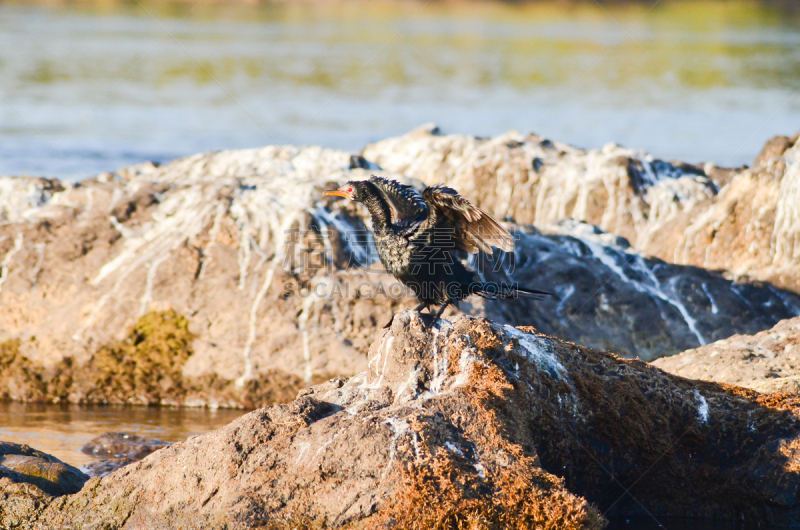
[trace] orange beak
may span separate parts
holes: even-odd
[[[331,191],[327,191],[323,192],[323,195],[328,196],[332,196],[348,198],[348,196],[344,191],[338,190],[329,190]]]

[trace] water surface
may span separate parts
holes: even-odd
[[[16,403],[0,402],[0,441],[27,444],[36,449],[52,455],[66,463],[79,467],[96,459],[79,451],[82,445],[105,432],[122,431],[149,438],[155,438],[172,442],[184,440],[190,436],[218,429],[244,414],[242,410],[156,407],[90,406]]]
[[[0,3],[0,174],[43,174],[73,179],[147,160],[163,161],[205,150],[252,147],[273,144],[314,144],[356,151],[368,142],[403,133],[426,122],[437,122],[445,132],[492,135],[515,129],[586,147],[599,147],[610,141],[645,149],[663,158],[734,165],[750,163],[767,137],[800,130],[800,25],[796,16],[747,1],[661,1],[654,5],[536,4],[521,7],[498,3],[361,3],[245,6],[147,2],[52,6]]]

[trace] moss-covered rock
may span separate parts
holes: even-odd
[[[14,338],[0,344],[0,399],[30,402],[56,402],[67,401],[84,404],[189,405],[196,406],[210,405],[237,408],[254,408],[292,400],[308,383],[298,376],[278,370],[267,371],[239,386],[233,381],[212,373],[197,377],[186,377],[183,373],[184,366],[193,353],[194,334],[190,331],[188,319],[173,310],[146,313],[132,326],[124,339],[101,346],[88,362],[78,365],[72,357],[66,357],[49,369],[27,357],[24,343]],[[318,383],[323,379],[318,375],[310,383]]]
[[[0,395],[3,400],[34,401],[44,400],[46,394],[46,385],[43,380],[43,368],[32,361],[21,351],[22,343],[17,339],[11,339],[0,343]]]
[[[48,495],[57,496],[75,493],[80,490],[89,477],[78,469],[64,463],[52,456],[34,449],[27,445],[4,442],[0,442],[0,476],[18,484],[32,484]]]
[[[185,394],[182,371],[184,365],[193,352],[191,344],[194,336],[189,329],[189,320],[172,310],[161,312],[150,312],[139,319],[124,340],[101,347],[90,361],[88,368],[89,384],[83,399],[88,402],[143,404],[179,404]]]

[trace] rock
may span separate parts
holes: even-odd
[[[344,201],[322,200],[321,191],[347,179],[366,179],[379,164],[384,175],[412,182],[447,182],[500,217],[516,218],[520,242],[510,279],[557,292],[564,302],[551,299],[538,304],[467,301],[464,312],[537,328],[569,340],[649,360],[739,333],[756,333],[800,312],[795,286],[794,227],[793,184],[800,169],[794,145],[767,169],[749,170],[719,179],[711,169],[660,161],[638,151],[612,146],[588,152],[538,137],[511,133],[486,140],[421,131],[368,146],[361,155],[319,148],[274,147],[200,154],[162,165],[144,164],[78,183],[60,184],[42,179],[0,178],[0,189],[7,190],[0,227],[0,353],[15,375],[0,374],[4,398],[35,401],[253,407],[290,399],[303,386],[363,370],[377,329],[395,312],[415,304],[407,292],[378,265],[361,209]],[[752,267],[736,261],[748,256],[739,243],[708,242],[707,262],[694,255],[695,228],[721,222],[720,233],[728,231],[723,202],[735,210],[749,203],[725,241],[745,236],[760,249]],[[751,281],[750,275],[786,286],[786,291]],[[768,248],[772,268],[781,278],[760,268]],[[718,274],[695,269],[697,265],[727,269]],[[754,215],[763,221],[742,227]]]
[[[464,135],[445,135],[421,129],[400,137],[385,140],[366,146],[361,155],[388,171],[416,178],[428,184],[446,182],[493,214],[510,217],[520,223],[552,224],[569,217],[596,225],[604,230],[626,238],[635,249],[668,262],[729,271],[737,277],[749,276],[800,293],[800,150],[796,138],[779,137],[768,142],[752,168],[722,169],[708,163],[701,167],[659,160],[641,151],[610,144],[601,149],[583,150],[534,135],[524,135],[514,132],[487,139]]]
[[[128,340],[125,335],[152,311],[174,311],[180,318],[191,316],[192,354],[179,367],[184,379],[208,381],[177,397],[168,394],[163,402],[246,407],[245,400],[226,394],[245,389],[272,373],[272,379],[291,380],[290,396],[304,384],[363,370],[374,327],[410,300],[363,296],[358,293],[382,281],[385,288],[398,284],[384,275],[340,268],[325,261],[327,248],[345,267],[352,256],[363,258],[364,245],[341,234],[364,227],[348,210],[327,210],[318,199],[329,181],[369,174],[363,169],[349,170],[349,154],[322,149],[276,148],[200,155],[158,167],[150,165],[119,171],[114,177],[66,185],[63,191],[44,196],[39,207],[25,199],[26,178],[0,180],[9,188],[7,223],[0,227],[0,262],[5,263],[0,284],[0,317],[6,325],[0,334],[0,341],[18,340],[22,355],[42,367],[38,373],[45,382],[60,370],[59,360],[70,357],[81,371],[104,347]],[[101,402],[117,399],[132,403],[161,403],[160,392],[131,390],[118,398],[93,394],[92,389],[73,386],[57,399],[81,402]],[[343,280],[352,286],[346,300],[327,291]],[[12,399],[37,399],[37,392],[22,389]],[[336,329],[334,337],[322,332],[326,329]]]
[[[768,140],[754,161],[754,167],[760,167],[768,165],[773,159],[778,159],[789,149],[794,145],[797,140],[797,136],[791,138],[784,136],[777,136]]]
[[[6,529],[22,529],[27,530],[34,527],[36,514],[40,512],[52,501],[53,497],[44,492],[36,486],[25,482],[16,482],[6,477],[0,477],[0,527]]]
[[[109,432],[101,435],[84,444],[79,451],[102,459],[88,464],[84,467],[90,476],[104,476],[124,466],[139,460],[156,451],[171,444],[162,440],[150,438],[144,438],[131,433],[119,432]]]
[[[782,292],[767,285],[733,281],[716,272],[694,267],[673,265],[643,255],[635,250],[622,238],[604,232],[592,225],[570,221],[543,227],[541,232],[529,226],[515,226],[515,255],[505,255],[500,263],[487,260],[478,263],[486,278],[496,282],[517,282],[521,285],[545,288],[559,297],[536,302],[523,298],[509,302],[489,302],[480,306],[480,313],[496,320],[518,324],[533,323],[538,330],[584,345],[612,351],[625,357],[637,357],[646,361],[670,355],[739,333],[754,333],[772,326],[783,318],[800,314],[800,297],[791,292]]]
[[[8,483],[33,485],[47,495],[58,496],[75,493],[80,490],[89,477],[78,469],[64,463],[52,456],[34,449],[26,445],[4,442],[0,442],[0,483],[7,487]]]
[[[83,466],[83,470],[91,477],[103,477],[125,466],[137,461],[139,459],[126,458],[117,458],[103,459],[91,462]]]
[[[406,311],[372,344],[367,371],[345,381],[337,380],[313,388],[293,402],[251,412],[219,430],[176,443],[89,485],[76,494],[30,510],[40,528],[88,527],[135,528],[157,522],[161,527],[208,528],[302,527],[397,528],[441,525],[486,528],[602,528],[604,516],[688,516],[792,528],[800,518],[800,483],[795,478],[800,461],[800,402],[796,394],[762,394],[725,384],[685,380],[639,361],[632,361],[542,335],[531,328],[519,329],[473,317],[462,317],[426,330],[416,313]]]
[[[771,329],[750,336],[744,335],[736,335],[699,348],[688,350],[672,357],[657,360],[653,364],[666,371],[683,377],[728,383],[746,387],[761,392],[787,391],[800,394],[800,317],[782,321]]]
[[[101,435],[84,444],[80,449],[83,453],[99,457],[104,457],[140,459],[157,450],[161,449],[171,444],[162,440],[150,438],[144,438],[131,433],[119,432],[109,432]]]

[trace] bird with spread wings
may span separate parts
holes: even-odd
[[[342,197],[365,205],[370,214],[375,243],[380,259],[387,271],[412,290],[421,303],[414,310],[419,311],[425,308],[434,316],[431,325],[436,323],[448,305],[458,306],[458,302],[473,294],[489,299],[513,298],[522,295],[538,298],[552,294],[544,291],[482,281],[477,273],[466,266],[458,256],[458,251],[472,253],[483,252],[492,256],[495,247],[505,252],[513,251],[514,242],[510,233],[485,211],[473,205],[451,188],[441,185],[427,187],[421,193],[412,187],[390,179],[374,176],[365,181],[349,181],[338,189],[324,192],[327,196]],[[431,306],[440,306],[435,315],[431,311]]]

